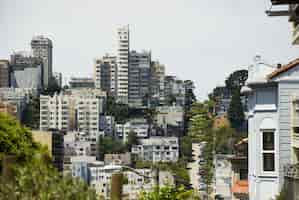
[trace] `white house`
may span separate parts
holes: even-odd
[[[249,130],[248,139],[248,158],[249,164],[248,168],[249,194],[250,199],[261,200],[274,199],[276,195],[280,192],[284,182],[284,168],[289,164],[297,163],[298,157],[299,140],[297,139],[299,134],[298,131],[299,124],[297,118],[299,113],[297,109],[299,93],[299,58],[284,66],[280,66],[276,67],[269,65],[263,63],[260,57],[256,57],[255,64],[249,67],[248,78],[246,86],[242,88],[242,92],[248,95],[248,132]]]

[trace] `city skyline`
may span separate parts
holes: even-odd
[[[240,3],[231,1],[213,3],[202,1],[165,1],[161,2],[153,1],[149,2],[143,1],[118,2],[114,1],[103,3],[103,1],[72,2],[72,10],[68,10],[69,1],[40,2],[35,0],[23,2],[9,1],[4,0],[0,4],[0,27],[6,31],[1,32],[0,43],[1,43],[0,54],[1,59],[7,59],[14,50],[28,50],[33,36],[42,34],[50,38],[53,42],[53,71],[63,72],[64,77],[77,76],[92,76],[94,58],[103,56],[107,53],[116,53],[116,30],[119,26],[130,24],[131,36],[131,50],[152,50],[153,60],[158,60],[167,67],[166,74],[176,74],[182,79],[190,79],[195,81],[196,93],[200,100],[207,97],[215,85],[224,84],[223,80],[228,76],[229,72],[239,69],[246,69],[252,62],[254,55],[259,54],[267,61],[272,64],[280,62],[284,64],[296,57],[296,47],[291,45],[291,33],[287,18],[268,18],[264,11],[270,8],[270,3],[266,0]],[[112,10],[119,13],[114,16]],[[105,5],[104,9],[100,10],[101,5]]]

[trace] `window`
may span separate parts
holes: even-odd
[[[275,171],[275,137],[274,132],[266,131],[268,132],[263,132],[262,139],[262,146],[263,164],[263,171]]]

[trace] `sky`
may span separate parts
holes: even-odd
[[[152,60],[158,60],[166,66],[166,74],[175,75],[182,79],[189,79],[195,82],[197,96],[199,100],[205,99],[215,86],[224,85],[225,78],[235,70],[246,69],[253,61],[254,55],[261,55],[263,59],[272,64],[280,63],[285,64],[298,57],[298,47],[291,44],[291,25],[286,17],[267,17],[264,11],[270,8],[270,0],[252,0],[248,1],[230,0],[97,0],[0,0],[0,59],[8,59],[12,51],[25,50],[30,50],[30,41],[34,35],[43,35],[50,38],[53,42],[53,71],[62,72],[64,77],[77,76],[92,76],[94,58],[101,57],[107,53],[115,54],[116,46],[116,31],[117,27],[128,24],[130,25],[130,50],[152,50]]]

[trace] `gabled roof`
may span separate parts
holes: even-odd
[[[278,69],[274,71],[270,74],[267,77],[268,80],[273,78],[284,72],[285,72],[293,68],[294,67],[296,67],[299,63],[299,58],[298,58],[285,65]]]

